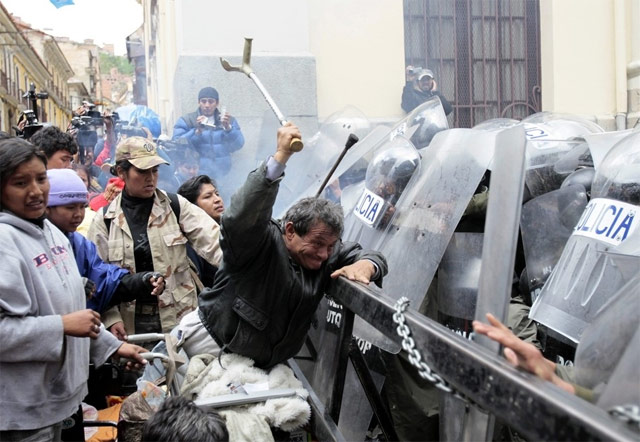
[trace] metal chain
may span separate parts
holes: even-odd
[[[398,324],[397,329],[398,335],[402,337],[402,349],[408,353],[411,364],[417,368],[420,376],[432,383],[439,389],[451,394],[468,403],[468,399],[462,396],[456,391],[439,375],[430,368],[422,359],[422,355],[415,346],[415,342],[411,335],[411,331],[406,322],[404,314],[410,302],[408,298],[402,297],[395,303],[395,311],[393,318],[394,323]]]
[[[640,428],[640,406],[636,405],[628,404],[613,407],[608,411],[611,415],[620,420],[627,423],[632,423]]]

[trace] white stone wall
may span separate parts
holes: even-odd
[[[591,118],[610,131],[616,128],[615,115],[625,113],[628,117],[627,125],[634,123],[633,114],[638,112],[636,94],[638,80],[627,78],[627,65],[638,58],[640,50],[640,8],[635,0],[540,0],[541,22],[541,36],[542,102],[543,110],[576,114]]]

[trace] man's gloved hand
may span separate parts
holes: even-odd
[[[165,286],[165,281],[164,277],[161,273],[157,272],[145,272],[143,279],[152,289],[151,293],[153,296],[157,296],[161,294],[164,290]]]
[[[132,274],[125,274],[121,279],[110,303],[110,306],[117,305],[122,302],[128,302],[133,301],[140,297],[146,298],[149,294],[156,296],[160,295],[164,291],[165,285],[165,280],[163,275],[157,272],[141,272]]]

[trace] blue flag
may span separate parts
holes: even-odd
[[[58,8],[69,5],[74,5],[74,4],[73,0],[50,0],[51,3],[57,8]]]

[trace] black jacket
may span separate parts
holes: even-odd
[[[453,110],[452,106],[440,91],[430,91],[424,92],[415,88],[413,82],[408,82],[403,89],[401,106],[404,111],[408,113],[433,96],[438,96],[442,104],[445,114],[449,115]]]
[[[283,238],[283,231],[279,222],[271,219],[272,209],[277,193],[280,179],[272,182],[265,177],[267,165],[263,163],[259,168],[250,173],[246,182],[235,194],[228,209],[224,214],[221,222],[223,261],[216,275],[213,287],[202,292],[199,297],[199,311],[202,322],[216,342],[226,350],[252,358],[258,367],[269,368],[294,356],[301,348],[319,302],[331,282],[330,274],[335,270],[363,258],[371,259],[379,268],[375,283],[380,284],[387,271],[386,261],[380,253],[363,251],[357,243],[337,243],[332,254],[319,270],[307,270],[297,265],[290,257]]]

